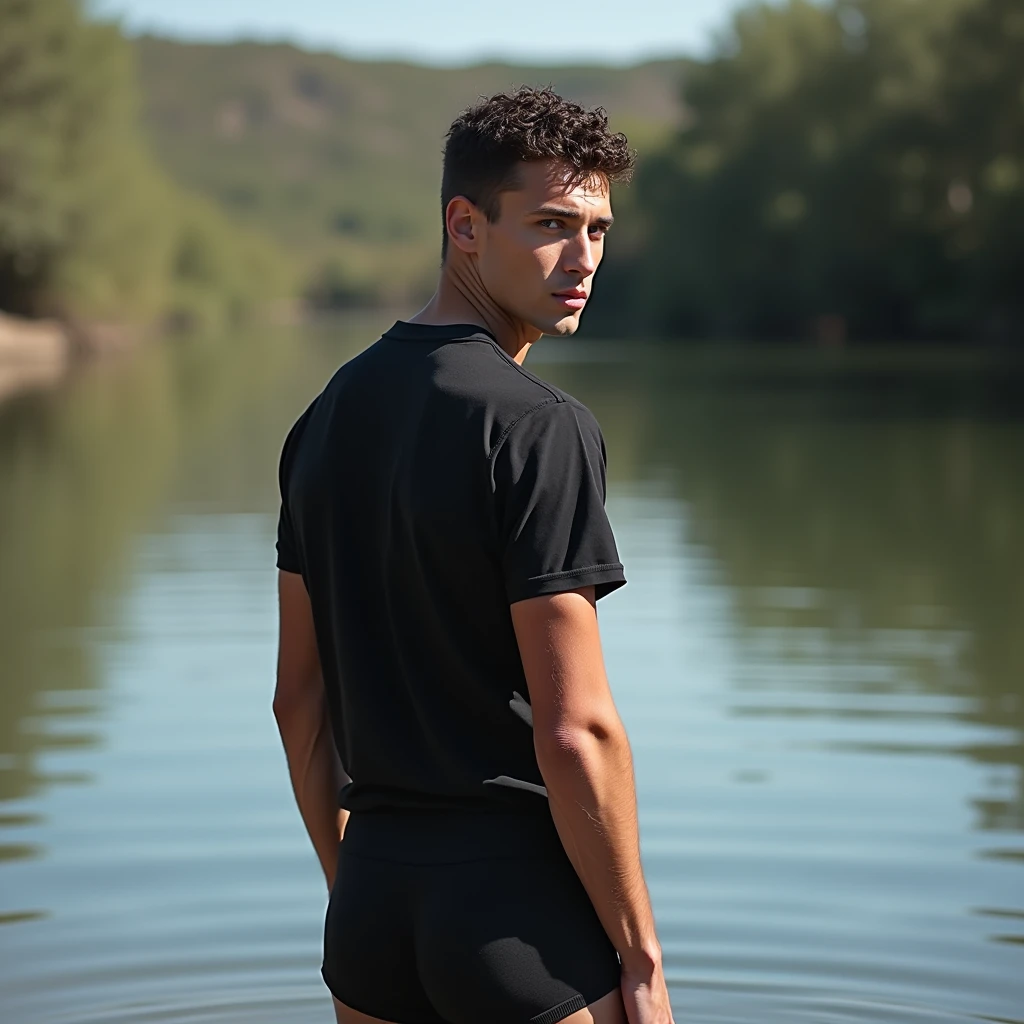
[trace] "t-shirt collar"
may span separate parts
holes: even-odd
[[[398,320],[383,336],[398,340],[419,341],[440,341],[448,339],[454,340],[480,334],[484,334],[497,344],[497,340],[491,331],[479,325],[464,323],[438,325],[415,323]]]

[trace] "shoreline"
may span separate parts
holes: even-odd
[[[9,315],[0,310],[0,405],[24,392],[53,386],[63,379],[75,364],[83,359],[117,353],[131,348],[147,332],[117,324],[98,323],[85,325],[72,325],[56,319],[31,319]]]
[[[70,331],[57,320],[29,320],[0,313],[0,404],[25,391],[52,385],[62,379],[71,364],[74,345]]]

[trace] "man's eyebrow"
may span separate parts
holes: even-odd
[[[532,212],[529,216],[535,216],[542,215],[572,220],[579,220],[583,218],[580,212],[572,209],[559,207],[551,205],[545,205]],[[595,222],[602,227],[608,227],[612,224],[614,219],[612,215],[598,217]]]

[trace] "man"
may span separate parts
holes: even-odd
[[[444,234],[439,288],[426,307],[341,367],[288,434],[280,461],[282,501],[278,539],[280,646],[275,710],[300,811],[330,888],[322,970],[341,1024],[492,1024],[496,1022],[673,1024],[659,947],[639,856],[635,790],[629,744],[611,698],[601,652],[595,602],[626,582],[605,511],[605,450],[598,424],[581,403],[522,368],[528,350],[543,334],[572,335],[586,303],[611,222],[610,183],[628,176],[633,158],[623,135],[610,133],[603,110],[587,111],[547,90],[523,89],[479,103],[453,122],[445,149],[442,188]]]

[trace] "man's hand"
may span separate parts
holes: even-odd
[[[629,1024],[674,1024],[670,1000],[661,960],[652,969],[639,971],[623,968],[620,987]]]

